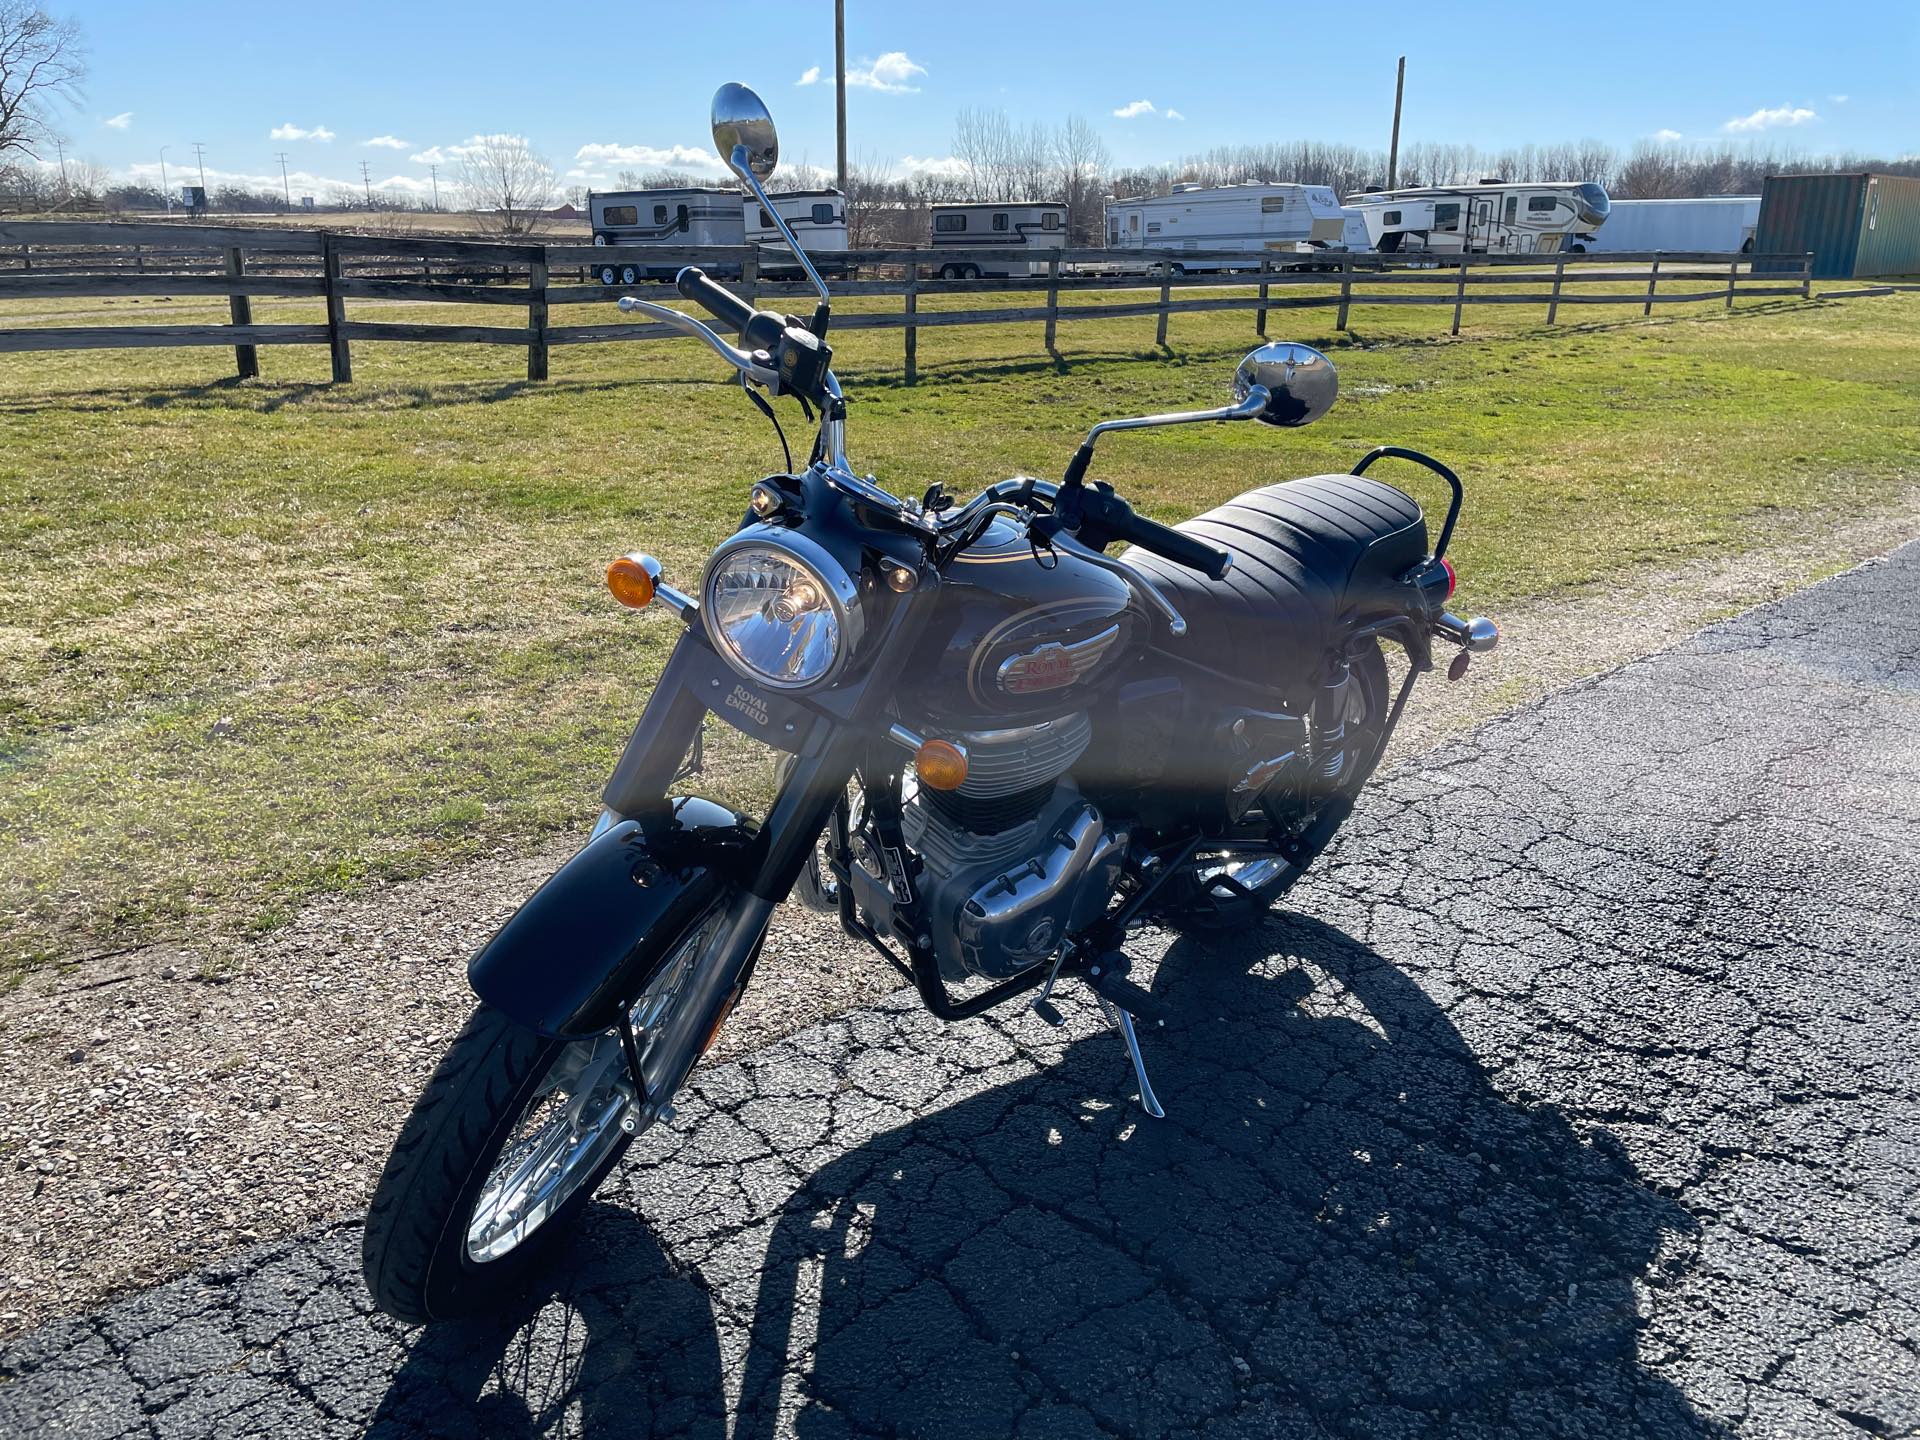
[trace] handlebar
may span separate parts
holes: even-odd
[[[1115,529],[1115,537],[1168,560],[1196,571],[1215,581],[1222,580],[1230,572],[1233,558],[1230,552],[1200,540],[1184,532],[1133,514],[1124,525]]]
[[[1218,581],[1232,570],[1232,553],[1188,534],[1140,516],[1104,481],[1087,485],[1061,485],[1054,505],[1061,522],[1078,535],[1079,540],[1097,550],[1116,541],[1125,541]]]
[[[711,279],[699,267],[687,266],[679,271],[676,278],[676,288],[682,297],[697,304],[736,333],[745,331],[755,312],[753,307]]]

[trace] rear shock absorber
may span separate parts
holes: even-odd
[[[1312,772],[1316,780],[1327,788],[1335,787],[1342,777],[1347,759],[1346,744],[1346,720],[1350,666],[1345,656],[1333,660],[1328,680],[1321,688],[1313,703],[1310,713],[1310,736]]]

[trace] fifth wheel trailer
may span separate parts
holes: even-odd
[[[1345,204],[1364,215],[1373,247],[1383,252],[1425,251],[1439,253],[1536,254],[1579,253],[1589,249],[1609,217],[1610,201],[1604,187],[1592,182],[1512,182],[1486,178],[1475,184],[1365,191],[1346,197]]]
[[[1664,251],[1723,253],[1751,253],[1761,202],[1759,194],[1709,197],[1613,200],[1605,224],[1587,248],[1596,252],[1641,252]]]

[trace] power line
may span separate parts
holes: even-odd
[[[276,152],[283,172],[283,192],[288,208],[291,209],[290,181],[288,177],[287,165],[288,157],[287,152]]]

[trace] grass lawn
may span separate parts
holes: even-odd
[[[740,514],[747,482],[780,463],[767,425],[691,342],[556,349],[551,383],[526,385],[521,350],[357,344],[353,386],[327,388],[324,348],[262,350],[263,382],[234,383],[228,350],[18,353],[0,359],[0,674],[0,972],[162,938],[191,941],[211,957],[287,919],[302,898],[583,827],[671,639],[673,621],[619,610],[599,583],[604,560],[628,547],[654,550],[683,587]],[[1820,305],[1705,306],[1544,330],[1530,306],[1472,308],[1460,342],[1446,340],[1449,310],[1356,309],[1352,334],[1334,335],[1330,311],[1276,312],[1269,332],[1323,345],[1340,363],[1344,398],[1318,427],[1284,434],[1249,426],[1109,437],[1098,471],[1156,517],[1173,521],[1256,484],[1346,467],[1387,440],[1432,451],[1461,470],[1470,496],[1455,548],[1468,607],[1488,610],[1713,550],[1762,546],[1778,528],[1872,507],[1913,475],[1920,444],[1920,294]],[[1087,426],[1103,416],[1220,403],[1233,362],[1254,341],[1250,314],[1175,315],[1170,354],[1152,348],[1152,318],[1061,324],[1062,363],[1042,358],[1038,325],[923,330],[920,385],[902,384],[898,332],[847,332],[838,342],[855,458],[900,494],[942,481],[959,494],[1012,472],[1056,473]],[[190,321],[223,313],[204,302],[41,300],[0,304],[0,325]],[[406,318],[513,323],[514,313],[417,305]],[[256,301],[259,321],[318,318],[306,302]],[[1432,503],[1442,488],[1385,466]],[[558,323],[604,320],[599,307],[573,307]]]

